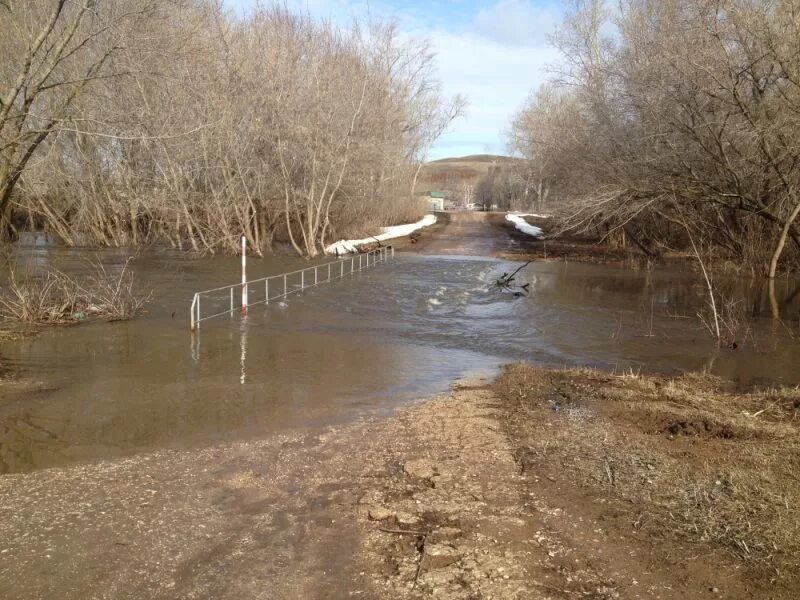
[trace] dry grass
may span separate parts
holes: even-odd
[[[128,320],[141,312],[152,295],[136,293],[134,278],[129,259],[118,273],[112,273],[99,260],[92,263],[92,274],[81,278],[71,276],[57,269],[52,269],[40,276],[20,277],[12,266],[7,283],[0,292],[0,318],[8,322],[32,324],[63,324],[81,321],[90,318],[100,318],[108,320]]]
[[[742,299],[737,300],[715,291],[715,303],[707,302],[705,307],[697,313],[697,317],[711,337],[715,338],[720,346],[736,347],[747,341],[752,341],[753,335],[752,328],[753,318],[749,313]]]
[[[775,579],[787,584],[800,583],[800,470],[800,389],[787,389],[741,394],[727,389],[722,381],[704,375],[689,375],[674,379],[634,375],[617,376],[584,370],[548,371],[519,364],[508,369],[496,384],[509,412],[508,426],[524,470],[552,475],[562,482],[616,507],[626,526],[657,540],[705,544],[728,551],[751,566],[762,582]]]
[[[22,330],[6,329],[0,329],[0,342],[17,341],[25,338],[32,334],[31,332]]]

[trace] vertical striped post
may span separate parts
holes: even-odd
[[[195,293],[193,299],[190,310],[190,325],[191,331],[195,331],[199,325],[199,294]]]

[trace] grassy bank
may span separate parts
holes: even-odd
[[[800,389],[738,393],[716,378],[702,375],[688,375],[674,379],[638,376],[616,376],[585,370],[549,371],[521,364],[509,367],[495,384],[506,415],[503,421],[521,469],[581,512],[603,520],[632,542],[647,539],[657,544],[661,557],[682,556],[688,551],[699,555],[721,551],[747,571],[749,580],[758,589],[790,590],[800,585],[800,413]]]

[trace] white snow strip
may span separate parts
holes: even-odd
[[[536,226],[530,224],[525,221],[524,216],[534,216],[532,215],[506,214],[506,220],[513,223],[517,229],[526,234],[535,237],[539,237],[543,234],[543,230]]]
[[[373,243],[377,240],[382,242],[388,240],[409,235],[417,230],[434,224],[438,220],[433,214],[427,214],[419,222],[381,228],[382,233],[376,236],[358,240],[341,240],[330,245],[325,250],[327,254],[336,254],[341,255],[358,251],[358,247],[365,244]]]
[[[514,213],[518,216],[523,217],[529,217],[545,219],[552,218],[552,215],[543,214],[527,213]]]

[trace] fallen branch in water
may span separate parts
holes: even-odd
[[[529,261],[519,267],[512,274],[503,273],[501,277],[496,280],[495,285],[502,290],[507,290],[514,293],[515,297],[519,297],[528,293],[530,284],[526,283],[522,285],[518,285],[514,284],[517,274],[523,269],[529,265],[532,261]]]

